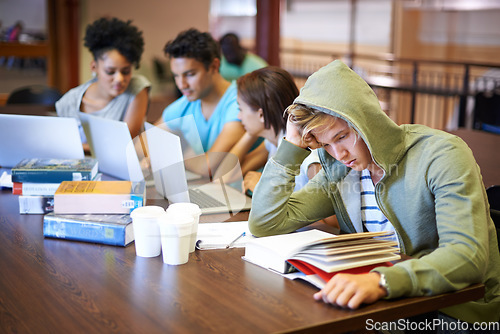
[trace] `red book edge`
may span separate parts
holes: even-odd
[[[13,182],[12,194],[13,193],[15,195],[22,195],[22,183],[18,182]]]
[[[322,270],[306,262],[299,260],[295,260],[291,259],[287,261],[297,269],[303,273],[307,275],[312,275],[316,274],[326,282],[328,282],[332,277],[338,273],[359,274],[368,273],[373,269],[377,267],[384,266],[389,267],[394,265],[390,262],[385,262],[369,265],[353,268],[335,272],[329,273]]]

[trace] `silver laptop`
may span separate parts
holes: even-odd
[[[179,136],[173,134],[149,123],[145,123],[147,142],[151,167],[156,190],[160,194],[172,203],[181,202],[191,202],[199,205],[203,213],[228,213],[235,214],[241,211],[249,210],[251,206],[251,198],[245,195],[241,192],[230,186],[218,181],[210,182],[203,182],[197,181],[188,185],[181,143]]]
[[[136,150],[128,126],[125,122],[107,119],[89,114],[80,112],[79,115],[84,132],[91,150],[92,156],[98,160],[99,172],[124,180],[128,180],[136,182],[144,180],[144,177]]]
[[[79,159],[84,158],[84,153],[76,119],[70,118],[51,116],[17,115],[15,114],[0,114],[0,167],[11,168],[25,158],[46,158],[69,159]]]

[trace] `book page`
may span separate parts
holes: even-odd
[[[371,238],[376,238],[379,240],[384,240],[384,237],[388,237],[395,233],[391,231],[380,231],[378,232],[366,232],[354,233],[335,235],[331,238],[325,238],[321,240],[317,240],[308,244],[303,246],[309,247],[313,245],[316,247],[323,244],[328,243],[336,243],[340,242],[347,241],[351,243],[355,240],[361,240]]]
[[[390,247],[386,248],[381,248],[370,250],[364,250],[342,253],[324,256],[325,255],[304,252],[300,252],[293,257],[294,258],[310,259],[312,261],[317,261],[326,264],[334,263],[340,260],[355,259],[374,255],[385,254],[390,254],[398,252],[400,250]]]
[[[381,244],[377,243],[371,244],[365,244],[350,246],[337,247],[327,248],[308,248],[303,250],[298,253],[301,254],[314,254],[322,256],[327,256],[339,254],[355,252],[361,251],[365,251],[368,255],[370,250],[375,250],[384,249],[390,252],[398,252],[401,250],[396,246],[398,246],[397,242],[390,241],[385,244]]]
[[[329,250],[339,248],[362,247],[365,245],[370,245],[370,246],[374,245],[387,246],[397,246],[398,244],[396,241],[380,239],[366,238],[368,239],[363,239],[334,242],[322,243],[315,245],[311,245],[306,249],[321,250]]]
[[[316,241],[328,238],[335,238],[335,235],[319,230],[314,229],[305,231],[259,238],[252,240],[246,245],[244,259],[247,261],[268,269],[271,269],[283,273],[287,272],[288,267],[286,260],[306,245],[312,244]]]
[[[297,279],[302,280],[314,286],[319,289],[321,289],[326,285],[326,281],[322,279],[319,275],[315,274],[305,274],[299,271],[295,272],[286,274],[280,274],[284,277],[288,279],[295,280]]]

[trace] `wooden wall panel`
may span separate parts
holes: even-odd
[[[58,88],[61,92],[65,92],[79,84],[79,45],[80,41],[79,36],[79,10],[80,0],[47,0],[48,11],[47,9],[49,29],[49,40],[50,54],[48,64],[48,84]]]

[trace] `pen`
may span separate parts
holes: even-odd
[[[246,235],[246,232],[244,232],[241,234],[232,241],[226,246],[226,250],[227,249],[234,245],[235,242],[238,241],[238,240]]]

